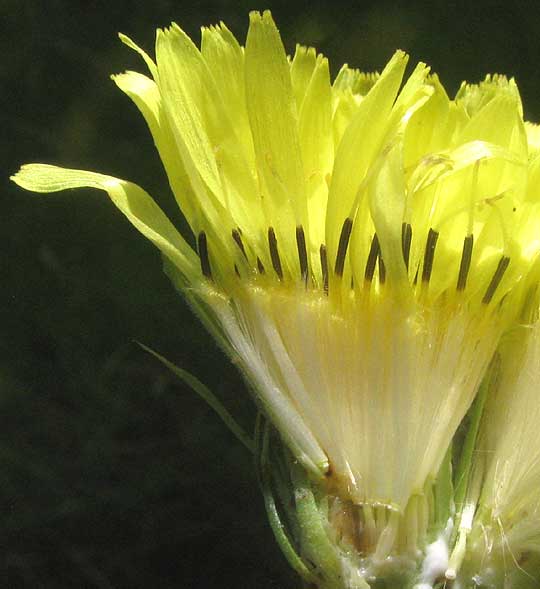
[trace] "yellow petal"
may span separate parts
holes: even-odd
[[[179,150],[194,184],[198,184],[201,180],[216,198],[222,198],[223,189],[214,153],[214,149],[207,132],[207,127],[218,120],[218,107],[212,99],[211,93],[215,91],[213,79],[197,48],[185,33],[174,24],[170,29],[158,32],[156,43],[156,52],[161,92],[165,109],[173,130]]]
[[[157,67],[155,63],[149,55],[141,48],[130,38],[126,35],[122,33],[119,33],[119,37],[122,42],[127,46],[139,54],[142,58],[146,64],[154,80],[157,81]]]
[[[346,63],[341,68],[334,82],[334,89],[341,91],[348,89],[355,95],[364,96],[369,92],[380,76],[377,72],[367,73],[359,71],[361,70],[349,68]]]
[[[455,98],[456,103],[461,104],[465,109],[469,117],[473,117],[479,112],[492,100],[498,96],[506,95],[508,97],[513,96],[519,104],[519,113],[522,118],[523,112],[520,95],[516,84],[513,78],[509,80],[504,75],[496,74],[488,74],[483,81],[478,84],[470,84],[463,82]]]
[[[258,13],[250,13],[250,25],[246,46],[246,93],[248,110],[256,153],[257,169],[263,192],[263,198],[268,207],[268,215],[276,231],[283,255],[291,272],[297,273],[297,260],[295,240],[295,225],[302,225],[307,232],[307,217],[306,194],[298,133],[298,117],[292,89],[290,69],[280,37],[271,15],[267,10],[262,16]]]
[[[135,72],[125,72],[127,73],[112,76],[113,80],[122,91],[131,98],[144,117],[153,137],[161,159],[168,176],[171,188],[182,211],[195,235],[202,229],[201,222],[201,213],[186,172],[178,152],[175,140],[167,118],[164,112],[159,88],[155,82],[143,75]]]
[[[412,115],[406,129],[404,139],[404,161],[405,169],[417,164],[420,158],[428,154],[438,152],[449,148],[453,132],[453,121],[450,116],[450,101],[443,87],[435,75],[428,82],[434,91],[432,95],[426,103]]]
[[[220,25],[202,29],[201,55],[215,81],[215,94],[213,98],[222,110],[218,124],[227,130],[219,136],[212,127],[208,131],[214,150],[227,202],[236,224],[246,236],[258,256],[262,256],[268,245],[260,237],[266,233],[268,225],[264,218],[259,196],[259,188],[255,180],[256,174],[255,154],[246,103],[244,51],[227,27],[222,22]]]
[[[327,59],[319,56],[316,66],[305,94],[300,113],[299,133],[308,197],[309,231],[312,250],[318,255],[319,246],[324,243],[325,235],[325,214],[328,194],[327,175],[331,173],[334,157],[334,149],[332,131],[332,99],[329,68]]]
[[[236,39],[225,25],[222,23],[218,26],[202,29],[201,54],[215,81],[216,87],[224,106],[227,110],[245,150],[248,159],[252,160],[254,155],[246,104],[245,89],[244,60],[244,52]]]
[[[496,96],[479,111],[469,122],[461,132],[457,141],[464,143],[475,140],[485,141],[506,148],[510,147],[512,138],[516,131],[516,127],[522,127],[523,123],[519,115],[519,103],[513,95],[501,94]],[[523,139],[513,148],[518,157],[526,157],[526,138],[519,134]]]
[[[402,225],[404,217],[405,203],[405,186],[403,178],[403,147],[401,142],[396,142],[382,153],[379,164],[380,169],[375,180],[370,186],[370,209],[380,245],[382,255],[389,277],[389,284],[399,289],[407,283],[407,276],[402,254]]]
[[[529,155],[535,157],[540,151],[540,125],[529,122],[525,122],[525,129],[527,137]]]
[[[200,203],[200,209],[207,219],[207,230],[214,233],[214,247],[231,258],[236,247],[230,233],[239,226],[250,234],[261,234],[262,216],[255,179],[250,171],[252,166],[244,155],[245,150],[230,119],[230,114],[209,68],[202,55],[189,38],[176,24],[169,29],[158,32],[156,48],[160,90],[164,109],[175,138],[177,148],[195,193]]]
[[[402,52],[397,52],[386,67],[377,82],[362,101],[353,119],[345,132],[337,151],[329,194],[326,222],[326,230],[329,259],[332,266],[336,258],[338,242],[344,222],[353,212],[353,206],[362,183],[370,166],[381,147],[382,140],[386,134],[389,115],[398,91],[407,61],[407,56]]]
[[[45,164],[26,164],[11,179],[24,189],[40,193],[56,192],[68,189],[87,187],[106,191],[112,201],[134,226],[158,248],[187,277],[192,281],[200,281],[197,256],[151,197],[141,188],[135,184],[109,176],[87,171],[67,169]]]
[[[316,50],[311,47],[307,47],[297,44],[294,57],[291,64],[291,79],[298,112],[300,112],[305,95],[316,66],[317,59]]]

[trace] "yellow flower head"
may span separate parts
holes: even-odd
[[[252,13],[245,49],[224,25],[203,29],[200,51],[176,24],[157,33],[155,62],[126,36],[120,38],[143,57],[151,76],[128,72],[112,77],[118,87],[133,100],[148,124],[179,205],[193,231],[196,253],[142,188],[108,176],[38,164],[25,165],[12,179],[24,188],[43,193],[84,186],[104,189],[127,217],[164,255],[167,271],[215,337],[242,368],[256,398],[297,460],[341,499],[354,505],[381,508],[388,524],[377,545],[380,559],[400,543],[414,547],[417,541],[400,532],[400,520],[418,517],[418,527],[426,526],[427,499],[455,433],[470,406],[503,331],[516,316],[526,289],[528,271],[539,250],[540,134],[536,126],[524,122],[519,93],[514,80],[490,75],[479,85],[463,85],[452,101],[435,75],[421,62],[403,82],[408,56],[398,50],[380,74],[365,75],[344,65],[332,83],[327,58],[298,45],[294,57],[287,57],[271,14]]]

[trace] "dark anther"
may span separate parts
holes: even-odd
[[[384,262],[381,253],[379,253],[378,261],[379,271],[379,280],[380,284],[384,284],[386,279],[386,270]]]
[[[335,264],[335,274],[342,277],[344,268],[345,260],[346,255],[353,224],[353,219],[347,218],[344,222],[342,228],[339,241],[337,254]]]
[[[493,297],[497,288],[498,287],[509,264],[510,258],[506,256],[502,256],[499,261],[498,265],[489,285],[483,298],[481,303],[489,304]]]
[[[307,284],[308,274],[308,259],[305,236],[303,228],[300,224],[296,229],[296,240],[298,252],[301,276],[303,281]]]
[[[265,268],[262,262],[258,256],[257,259],[257,267],[260,274],[265,274]]]
[[[459,292],[465,289],[468,275],[470,268],[472,257],[472,255],[474,240],[472,233],[471,235],[467,235],[464,239],[462,254],[456,288]]]
[[[320,257],[321,269],[323,281],[323,287],[326,294],[328,293],[328,271],[327,254],[326,247],[324,244],[320,246]]]
[[[280,280],[283,278],[283,274],[276,236],[273,228],[271,226],[268,230],[268,238],[270,254],[273,267],[277,275]]]
[[[433,267],[434,257],[437,241],[440,234],[431,228],[428,233],[424,255],[424,258],[422,274],[422,282],[428,283],[430,279]]]
[[[208,251],[208,247],[206,233],[203,231],[201,231],[198,236],[197,243],[198,241],[198,250],[200,258],[201,270],[202,274],[211,280],[212,276],[209,258]]]
[[[240,277],[241,279],[241,276],[237,265],[235,263],[234,266],[235,273],[239,279]]]
[[[402,250],[404,262],[407,269],[409,268],[410,251],[412,239],[412,228],[410,224],[404,222],[402,225]]]
[[[248,259],[247,256],[241,236],[241,232],[240,228],[236,229],[232,229],[232,237],[235,242],[246,260]]]
[[[373,278],[378,257],[379,257],[380,253],[380,246],[377,234],[375,233],[373,236],[366,264],[364,277],[367,282],[371,282]]]

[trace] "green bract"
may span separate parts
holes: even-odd
[[[505,548],[517,564],[540,558],[540,520],[537,516],[540,444],[534,435],[540,416],[527,413],[537,388],[509,375],[500,387],[492,376],[480,387],[503,335],[519,322],[523,308],[538,305],[531,271],[540,250],[540,130],[524,120],[515,80],[490,75],[479,85],[463,85],[452,101],[435,75],[421,62],[404,81],[408,56],[398,50],[380,74],[363,74],[344,65],[332,83],[327,58],[299,45],[288,59],[270,13],[251,13],[246,47],[241,47],[225,25],[203,29],[200,51],[177,25],[157,32],[156,62],[125,36],[120,39],[143,57],[151,76],[129,71],[112,79],[133,100],[148,124],[177,201],[195,237],[196,253],[144,190],[128,182],[99,174],[36,164],[25,165],[12,179],[24,188],[41,193],[86,186],[104,190],[135,227],[162,251],[169,275],[228,354],[239,364],[265,417],[258,429],[261,477],[267,508],[281,546],[299,573],[309,582],[327,588],[405,585],[427,588],[457,577],[460,588],[502,577]],[[512,531],[482,545],[478,529],[495,530],[497,525]],[[512,451],[522,415],[530,418],[518,453]],[[486,464],[474,460],[477,443],[497,457]],[[538,367],[537,345],[525,361],[528,378]]]

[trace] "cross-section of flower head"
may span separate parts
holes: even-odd
[[[332,83],[327,58],[299,45],[288,59],[270,13],[252,13],[245,49],[224,25],[203,29],[200,50],[176,24],[157,33],[155,62],[126,36],[121,40],[142,55],[151,75],[128,72],[112,77],[145,117],[179,205],[193,233],[194,252],[143,189],[111,177],[37,164],[25,166],[13,177],[20,186],[42,193],[83,186],[102,188],[144,235],[162,250],[169,275],[187,297],[207,327],[242,370],[259,405],[297,462],[340,504],[328,519],[361,555],[375,555],[378,563],[397,552],[415,558],[434,519],[433,489],[447,467],[450,442],[472,402],[501,335],[518,312],[527,273],[540,248],[538,231],[540,172],[537,128],[524,123],[519,93],[514,81],[494,75],[478,85],[463,85],[455,99],[450,99],[436,76],[422,62],[404,79],[408,56],[398,50],[380,74],[363,74],[344,65]],[[341,523],[344,508],[355,510],[358,525],[349,534]],[[449,509],[439,519],[441,534]]]

